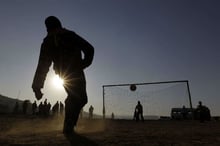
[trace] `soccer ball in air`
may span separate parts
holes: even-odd
[[[136,86],[135,84],[131,84],[130,86],[130,90],[133,91],[135,91],[137,87]]]

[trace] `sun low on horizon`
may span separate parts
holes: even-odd
[[[61,89],[65,88],[63,87],[64,83],[64,80],[63,79],[58,76],[60,75],[54,75],[52,81],[53,86],[57,89]]]

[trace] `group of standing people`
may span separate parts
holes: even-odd
[[[40,102],[39,106],[38,107],[36,102],[35,100],[33,104],[32,102],[32,114],[35,115],[46,116],[53,115],[55,116],[59,114],[60,112],[60,115],[63,115],[64,108],[64,104],[63,103],[58,101],[52,106],[51,105],[49,101],[48,103],[46,98],[44,102]]]
[[[50,115],[50,113],[51,105],[49,101],[47,104],[47,100],[46,98],[44,102],[40,102],[39,106],[38,107],[36,101],[34,101],[34,103],[32,105],[32,113],[33,115],[46,116]]]
[[[20,105],[18,101],[16,101],[13,109],[13,114],[20,114],[20,113],[24,114],[24,115],[28,113],[28,109],[30,102],[29,100],[24,100],[21,106],[21,110],[19,107]]]
[[[45,99],[44,102],[40,102],[38,106],[36,101],[35,100],[32,104],[29,100],[25,100],[22,102],[16,101],[14,106],[13,113],[16,114],[21,114],[21,113],[25,115],[25,114],[29,114],[41,116],[58,115],[58,114],[63,115],[64,113],[64,105],[60,100],[60,102],[58,101],[52,106],[50,102],[47,102],[47,99]]]

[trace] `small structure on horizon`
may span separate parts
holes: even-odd
[[[171,119],[178,120],[189,119],[193,119],[193,114],[195,109],[187,108],[184,106],[181,108],[172,108],[171,111]]]

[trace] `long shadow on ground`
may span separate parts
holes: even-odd
[[[93,141],[83,136],[76,133],[72,134],[67,136],[65,136],[69,142],[70,142],[71,146],[98,146],[98,144],[97,144]]]

